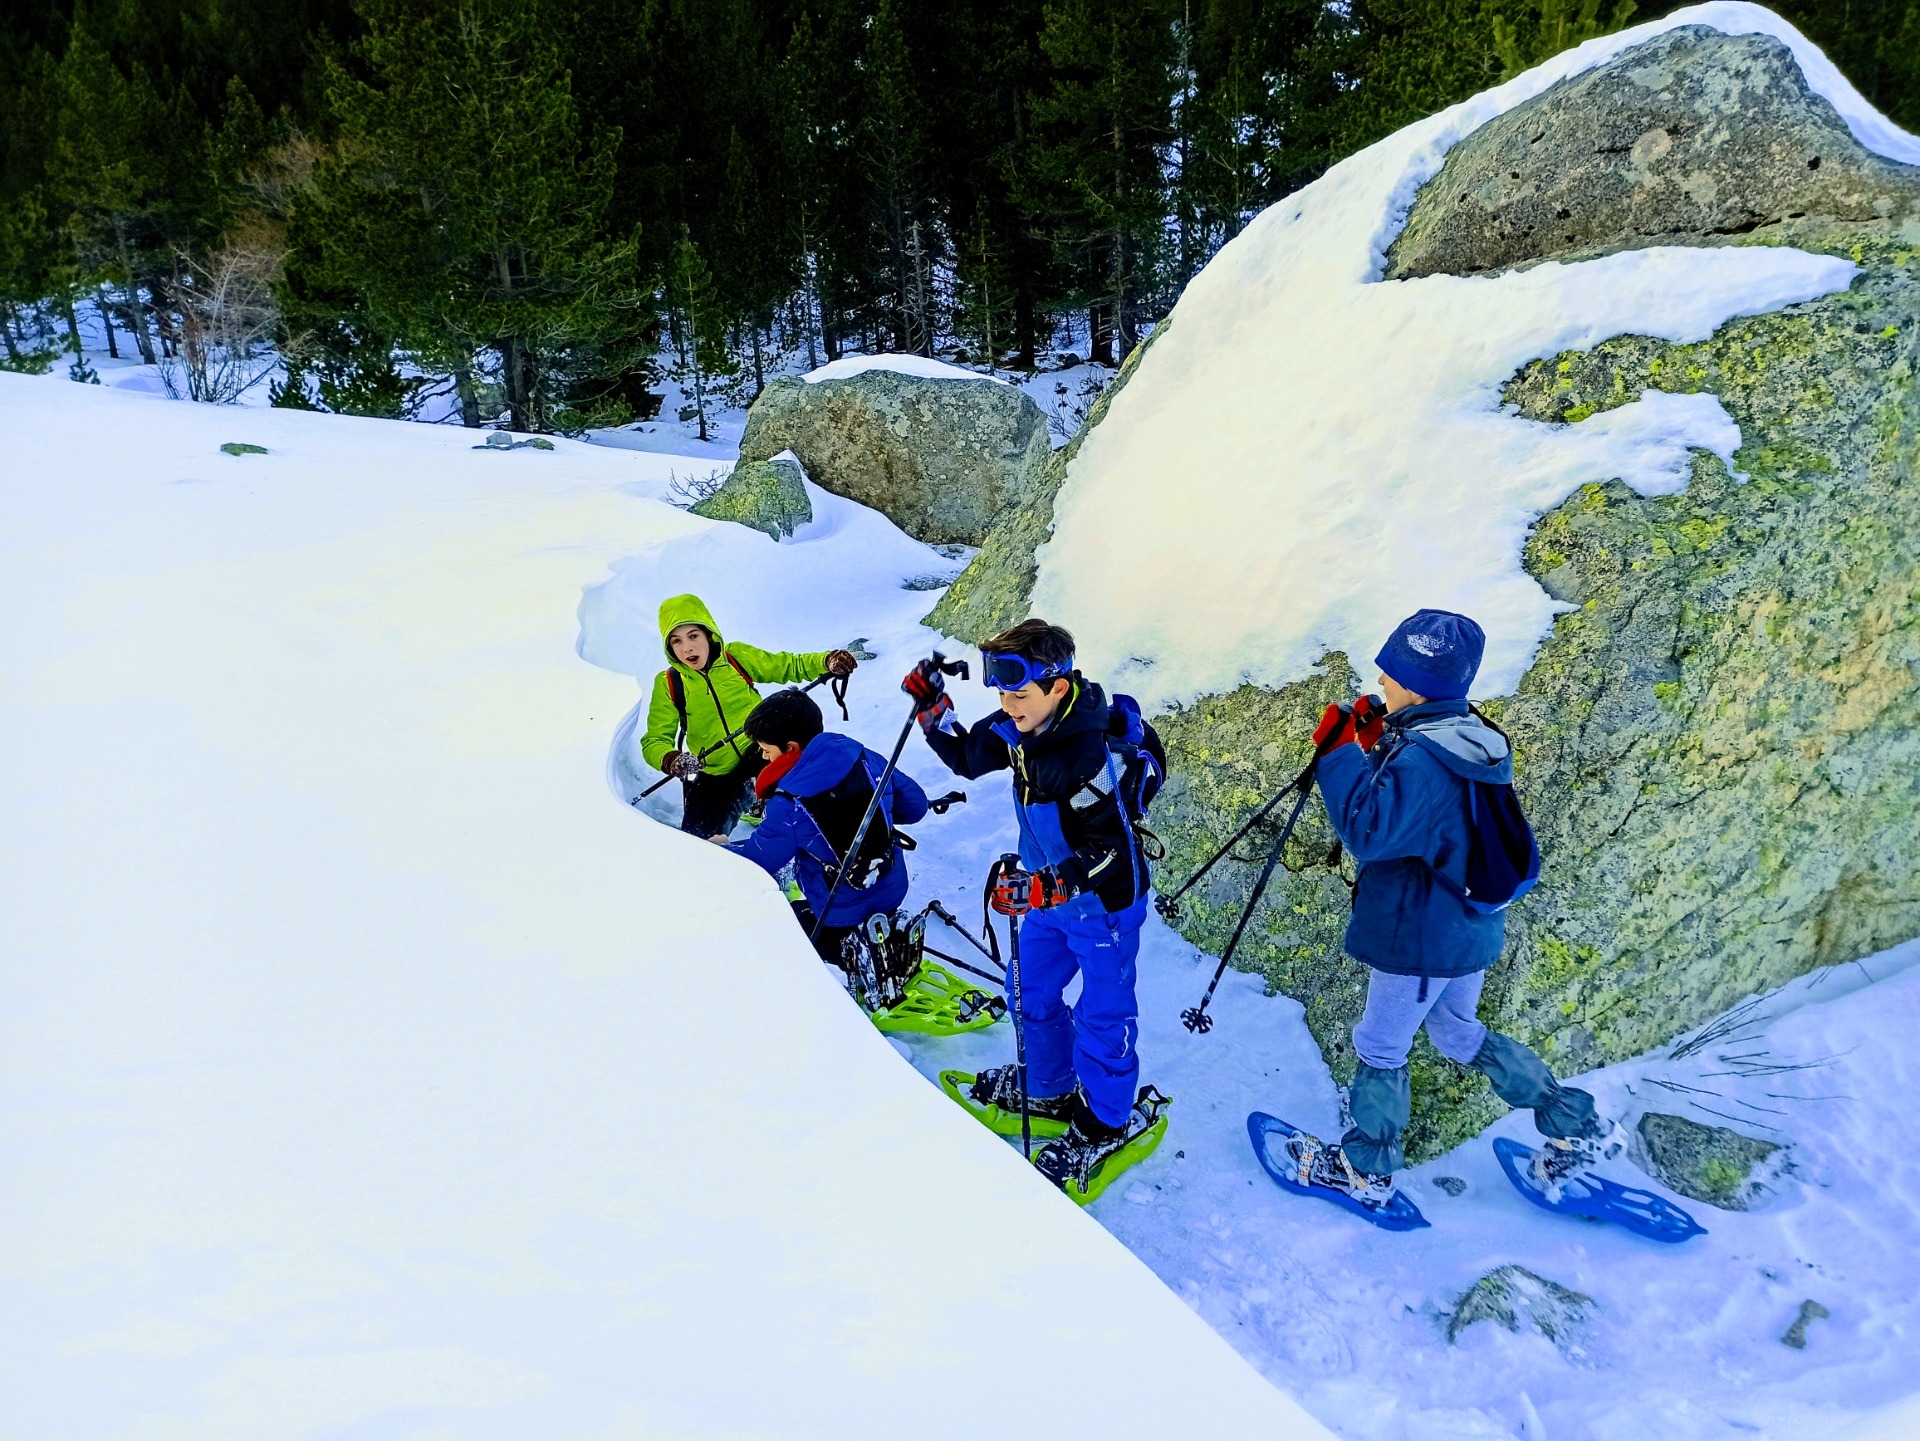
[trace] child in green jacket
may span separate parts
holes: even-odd
[[[846,675],[856,668],[855,656],[845,650],[811,653],[770,652],[739,642],[725,642],[707,606],[695,595],[685,593],[662,602],[658,620],[669,667],[655,677],[641,749],[646,763],[683,781],[683,832],[723,840],[752,800],[752,782],[763,764],[757,747],[739,729],[760,698],[756,685],[805,683],[823,674]]]

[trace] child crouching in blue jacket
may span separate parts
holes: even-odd
[[[1601,1120],[1589,1092],[1559,1084],[1539,1056],[1520,1042],[1490,1030],[1476,1017],[1484,976],[1503,949],[1505,909],[1486,912],[1467,901],[1466,867],[1473,834],[1471,784],[1512,785],[1512,756],[1506,737],[1474,715],[1466,698],[1484,651],[1484,633],[1470,617],[1424,609],[1400,624],[1377,656],[1387,715],[1356,730],[1351,711],[1331,705],[1313,739],[1324,750],[1315,772],[1334,830],[1360,868],[1345,950],[1371,970],[1366,1008],[1352,1035],[1359,1063],[1350,1089],[1352,1124],[1337,1147],[1319,1147],[1309,1160],[1310,1182],[1339,1189],[1372,1207],[1390,1200],[1393,1174],[1405,1164],[1400,1138],[1410,1118],[1409,1048],[1422,1025],[1443,1056],[1486,1073],[1496,1093],[1512,1107],[1529,1109],[1548,1144],[1535,1155],[1535,1178],[1549,1188],[1621,1149],[1624,1138],[1617,1123]]]
[[[811,935],[842,865],[849,868],[815,943],[823,959],[842,966],[843,940],[873,914],[893,912],[904,901],[909,885],[907,865],[891,828],[920,821],[928,811],[927,797],[917,782],[895,769],[857,855],[847,853],[887,762],[848,736],[825,732],[820,707],[805,692],[789,689],[762,700],[747,716],[743,729],[766,763],[753,784],[765,806],[763,818],[750,837],[726,847],[777,875],[790,861],[805,900],[792,903],[803,928]]]

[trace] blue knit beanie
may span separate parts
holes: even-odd
[[[1456,700],[1466,698],[1484,653],[1485,637],[1480,625],[1467,616],[1443,610],[1423,609],[1399,624],[1376,657],[1376,663],[1384,673],[1406,689],[1430,700]]]

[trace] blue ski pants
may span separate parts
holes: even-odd
[[[1053,1097],[1071,1091],[1077,1082],[1095,1116],[1110,1126],[1127,1122],[1138,1088],[1136,964],[1146,904],[1144,897],[1122,912],[1107,913],[1096,896],[1084,895],[1057,909],[1028,911],[1020,923],[1020,956],[1030,1094]],[[1084,980],[1079,1001],[1069,1008],[1063,992],[1077,971]]]
[[[1485,972],[1452,978],[1426,978],[1375,971],[1370,976],[1366,1009],[1353,1034],[1358,1063],[1349,1094],[1353,1124],[1341,1144],[1355,1168],[1373,1174],[1390,1174],[1405,1165],[1400,1138],[1412,1115],[1408,1054],[1415,1036],[1423,1025],[1442,1056],[1486,1073],[1496,1094],[1512,1108],[1533,1110],[1536,1128],[1544,1135],[1558,1137],[1592,1136],[1602,1129],[1589,1092],[1559,1084],[1538,1055],[1516,1040],[1488,1029],[1476,1016]]]

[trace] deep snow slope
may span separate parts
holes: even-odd
[[[1814,47],[1772,12],[1751,4],[1712,2],[1588,43],[1372,145],[1262,214],[1200,271],[1103,422],[1088,435],[1054,504],[1052,540],[1039,549],[1033,608],[1074,629],[1085,660],[1156,709],[1252,681],[1273,687],[1305,677],[1328,650],[1344,650],[1363,671],[1394,622],[1422,605],[1466,610],[1490,636],[1476,695],[1510,692],[1559,608],[1520,565],[1528,525],[1583,483],[1617,477],[1646,495],[1684,490],[1690,448],[1732,457],[1740,432],[1714,396],[1654,393],[1570,427],[1525,421],[1501,409],[1500,386],[1526,361],[1629,333],[1697,342],[1725,321],[1846,289],[1856,269],[1845,260],[1775,247],[1645,250],[1497,275],[1381,282],[1382,261],[1420,185],[1440,169],[1449,146],[1487,120],[1662,30],[1689,23],[1778,36],[1865,146],[1898,160],[1920,162],[1920,143],[1875,113]]]
[[[611,560],[690,541],[721,571],[753,564],[765,539],[656,504],[667,460],[564,443],[553,453],[476,454],[458,430],[170,403],[50,380],[0,376],[6,790],[0,808],[0,1428],[10,1438],[861,1436],[1311,1436],[1325,1434],[1120,1246],[915,1075],[833,987],[760,873],[615,804],[602,783],[605,741],[633,686],[575,655],[575,603]],[[222,456],[229,439],[267,445],[269,456]],[[990,1384],[1023,1365],[1035,1385]]]

